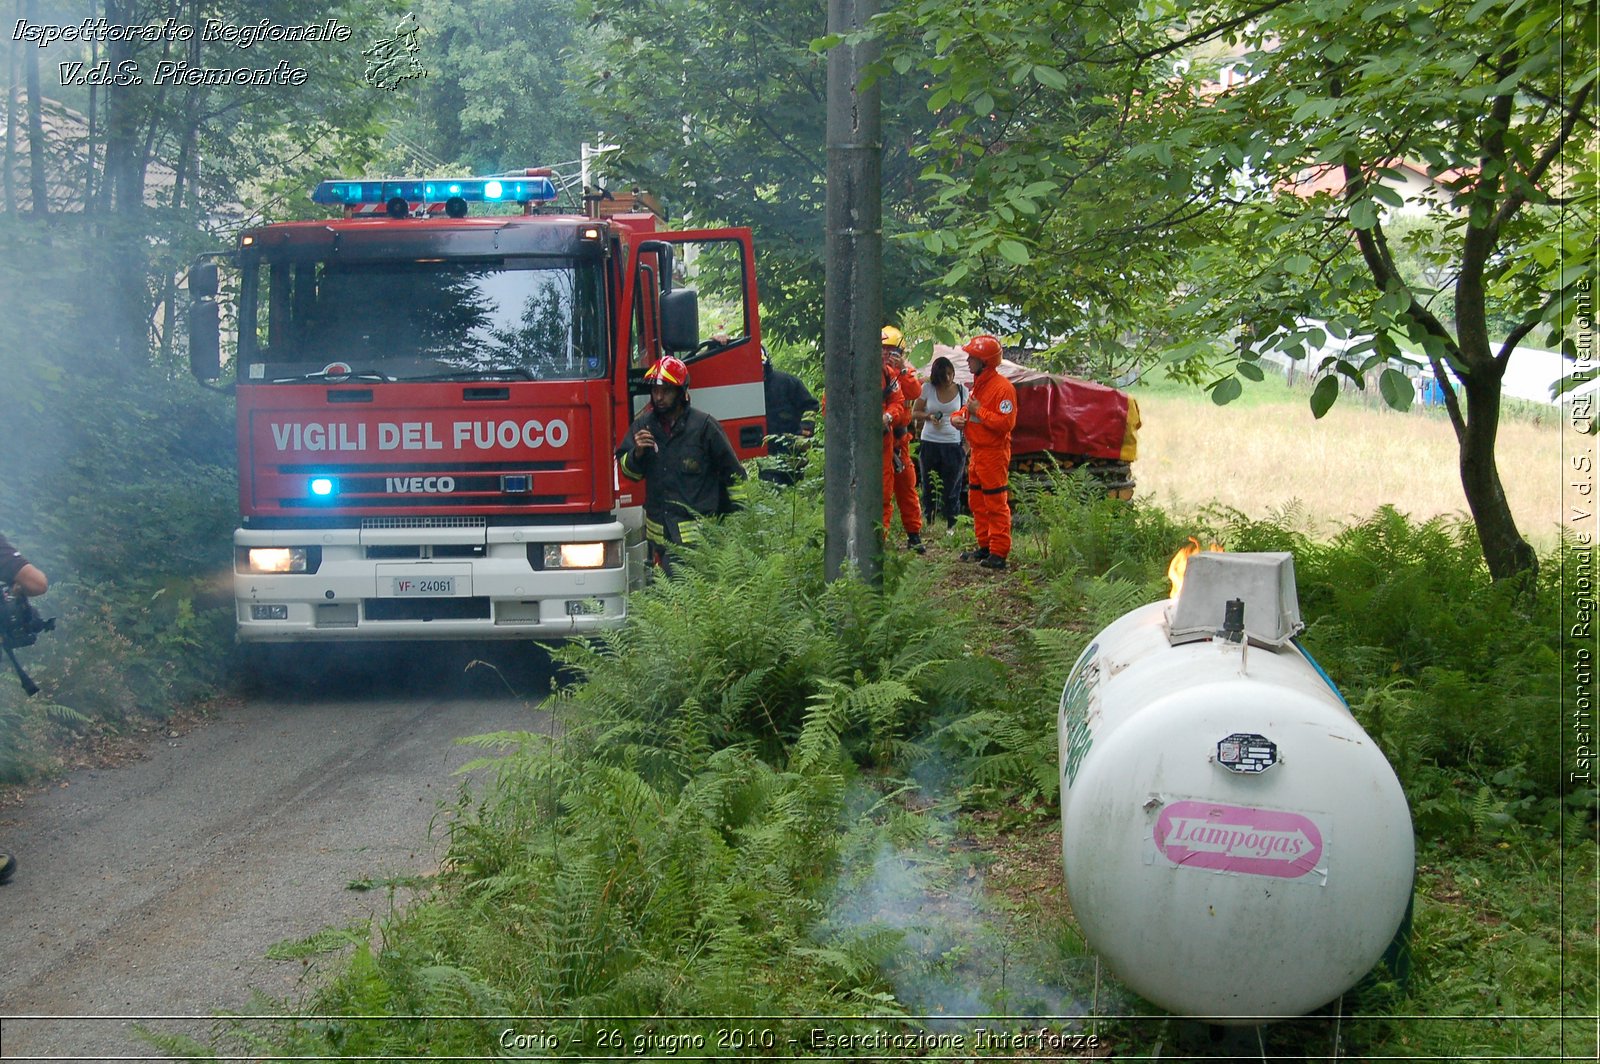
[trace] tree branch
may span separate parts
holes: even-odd
[[[1297,0],[1270,0],[1257,7],[1214,25],[1202,27],[1160,46],[1142,51],[1136,51],[1105,60],[1086,55],[1085,62],[1114,65],[1131,61],[1136,64],[1142,63],[1180,51],[1224,33],[1244,27],[1269,12],[1292,3]]]
[[[1511,355],[1520,341],[1537,328],[1551,309],[1559,303],[1561,297],[1559,292],[1550,296],[1537,310],[1532,312],[1508,332],[1496,357],[1497,364],[1503,366],[1508,364]]]
[[[1510,330],[1502,344],[1500,351],[1496,356],[1496,363],[1503,365],[1508,364],[1511,354],[1520,342],[1524,338],[1538,325],[1538,319],[1526,319]]]
[[[1558,132],[1525,175],[1530,186],[1534,186],[1547,172],[1564,148],[1585,108],[1586,101],[1593,91],[1593,82],[1576,91],[1565,105],[1565,114]],[[1527,202],[1528,196],[1524,190],[1508,188],[1506,200],[1496,214],[1493,224],[1496,233]],[[1496,101],[1505,100],[1508,112],[1512,97],[1506,96]]]
[[[1356,240],[1364,261],[1378,291],[1386,294],[1392,287],[1405,290],[1408,303],[1403,313],[1423,327],[1428,333],[1441,341],[1447,353],[1460,360],[1460,346],[1436,316],[1418,301],[1410,285],[1398,274],[1380,221],[1374,223],[1370,229],[1355,229]],[[1466,422],[1444,367],[1432,348],[1425,346],[1425,351],[1443,391],[1447,411],[1459,443],[1465,438]],[[1346,182],[1346,202],[1354,199],[1366,185],[1365,177],[1354,163],[1346,162],[1343,166]]]

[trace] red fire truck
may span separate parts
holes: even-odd
[[[323,181],[313,201],[345,208],[343,219],[270,224],[244,231],[232,252],[197,263],[190,276],[191,367],[202,380],[221,376],[217,257],[237,267],[236,399],[241,520],[234,536],[238,631],[245,642],[572,636],[619,623],[643,575],[642,488],[618,477],[612,451],[647,396],[643,371],[668,351],[690,363],[693,403],[719,419],[742,459],[764,453],[764,408],[752,242],[748,229],[666,231],[656,214],[593,199],[574,213],[553,213],[558,189],[547,170],[491,178]]]

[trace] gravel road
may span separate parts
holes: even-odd
[[[49,785],[0,820],[0,842],[18,856],[20,871],[0,892],[0,1059],[100,1060],[160,1055],[132,1032],[141,1017],[207,1017],[219,1010],[246,1011],[253,990],[278,998],[299,996],[309,980],[305,963],[266,959],[268,946],[387,912],[389,891],[349,889],[353,882],[436,872],[444,841],[429,825],[464,783],[455,770],[481,752],[455,745],[456,737],[509,729],[545,729],[549,719],[487,669],[463,669],[474,655],[455,648],[413,647],[388,660],[367,652],[358,673],[336,663],[299,690],[281,688],[221,708],[180,737],[161,731],[143,759],[119,767],[80,771]],[[521,692],[546,689],[538,651],[479,647]],[[204,1035],[207,1021],[147,1023],[156,1029]]]

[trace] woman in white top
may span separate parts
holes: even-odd
[[[920,441],[921,496],[925,519],[931,521],[936,508],[942,512],[947,524],[947,534],[954,529],[962,495],[960,488],[965,464],[962,433],[949,423],[951,415],[966,404],[965,390],[954,381],[954,366],[950,359],[940,355],[933,363],[928,387],[914,404],[912,414],[914,424],[921,426]]]

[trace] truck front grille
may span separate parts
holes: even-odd
[[[482,516],[460,516],[440,515],[436,516],[414,515],[414,516],[368,517],[362,519],[361,529],[429,529],[452,528],[487,528],[487,519]]]
[[[464,597],[428,599],[395,599],[371,598],[363,600],[364,618],[370,622],[395,621],[472,620],[488,620],[491,616],[491,605],[489,597]]]

